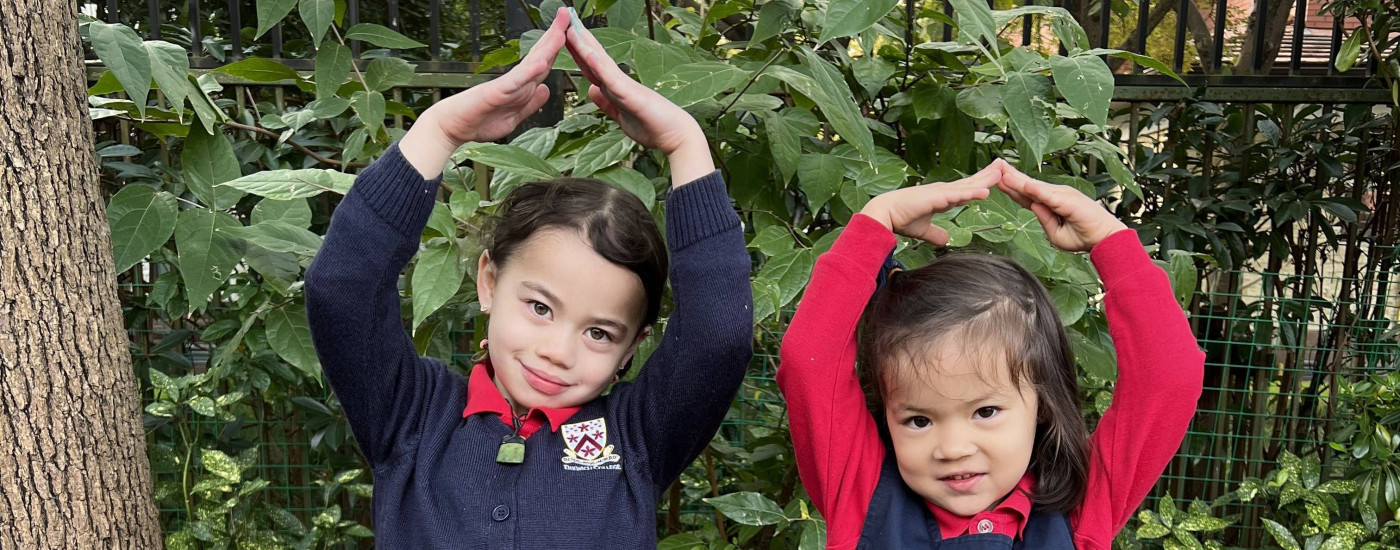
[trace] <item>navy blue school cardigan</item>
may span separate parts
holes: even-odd
[[[373,526],[379,548],[545,549],[550,548],[656,548],[655,512],[660,495],[706,446],[722,420],[742,380],[751,354],[752,300],[749,280],[750,264],[738,219],[717,171],[670,192],[666,199],[666,239],[671,253],[670,282],[675,306],[660,344],[633,382],[616,384],[610,393],[584,405],[558,430],[538,430],[526,440],[525,464],[497,464],[496,453],[509,428],[493,413],[462,417],[467,397],[467,378],[437,360],[418,356],[402,322],[398,275],[420,246],[420,236],[433,206],[439,179],[425,180],[403,157],[396,144],[362,173],[335,211],[325,240],[304,281],[312,337],[328,380],[340,400],[357,441],[374,472]],[[598,447],[579,447],[578,436],[586,437]]]

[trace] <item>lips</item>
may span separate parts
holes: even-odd
[[[527,383],[534,389],[543,394],[553,396],[561,393],[568,389],[571,385],[558,378],[532,368],[526,365],[522,364],[522,372]]]
[[[959,472],[946,476],[940,477],[939,480],[945,484],[951,489],[956,492],[972,492],[982,480],[986,477],[985,474],[969,472]]]

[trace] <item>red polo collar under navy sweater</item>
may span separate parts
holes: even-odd
[[[738,389],[751,354],[750,262],[737,218],[717,171],[670,192],[666,200],[666,236],[671,255],[671,288],[675,305],[661,343],[632,383],[617,383],[610,393],[582,406],[558,426],[536,431],[525,440],[524,464],[500,464],[495,460],[503,438],[513,430],[495,414],[462,415],[470,398],[468,378],[435,360],[417,356],[400,317],[399,273],[419,247],[420,235],[433,206],[438,180],[425,181],[394,146],[363,172],[335,212],[322,247],[306,276],[305,291],[313,339],[330,384],[341,401],[357,441],[374,471],[373,525],[379,548],[541,549],[546,548],[655,548],[655,508],[660,494],[707,445]],[[566,445],[566,434],[588,434],[590,446]]]
[[[1151,261],[1132,231],[1120,231],[1096,245],[1089,256],[1106,288],[1104,306],[1119,365],[1112,403],[1092,433],[1088,491],[1083,505],[1070,513],[1074,545],[1081,550],[1107,549],[1166,467],[1182,440],[1202,389],[1204,357],[1175,298],[1165,272]],[[897,238],[871,217],[855,215],[830,250],[818,259],[811,280],[783,342],[777,381],[788,403],[795,456],[804,487],[828,522],[828,549],[849,549],[857,547],[887,454],[868,409],[855,370],[855,326],[876,285],[877,275]],[[935,513],[942,538],[953,540],[960,534],[975,532],[985,519],[995,531],[1018,532],[1017,516],[997,508],[968,517]]]

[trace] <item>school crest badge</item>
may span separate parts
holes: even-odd
[[[607,427],[604,419],[599,418],[561,426],[560,432],[565,444],[564,455],[561,459],[566,470],[620,469],[621,456],[613,453],[614,446],[608,444],[607,435]]]

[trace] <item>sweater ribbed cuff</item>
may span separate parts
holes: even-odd
[[[665,201],[665,207],[667,224],[666,237],[670,249],[673,253],[708,237],[738,226],[740,221],[732,206],[720,171],[714,171],[691,182],[670,190]]]
[[[881,270],[897,244],[897,239],[893,232],[872,218],[863,214],[857,213],[851,219],[838,237],[828,253],[848,258],[862,269],[868,269],[873,279]]]
[[[1133,277],[1140,269],[1157,267],[1144,249],[1135,230],[1127,229],[1118,231],[1098,243],[1091,249],[1090,258],[1106,287],[1112,287],[1114,283],[1125,278]]]
[[[442,177],[427,180],[403,157],[397,142],[387,149],[383,155],[360,173],[350,191],[350,195],[356,195],[386,223],[405,235],[416,237],[422,231],[433,208],[436,196],[435,192]]]

